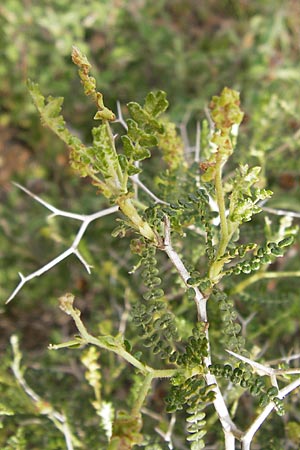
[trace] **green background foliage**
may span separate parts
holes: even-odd
[[[300,165],[299,150],[300,128],[299,5],[297,1],[261,1],[212,0],[205,2],[190,0],[129,1],[7,0],[0,7],[0,131],[0,229],[1,366],[0,373],[1,404],[10,405],[15,415],[3,415],[3,427],[0,431],[0,446],[6,450],[29,448],[64,449],[64,442],[59,432],[38,414],[14,381],[9,368],[10,360],[9,335],[18,332],[26,366],[26,380],[44,398],[74,418],[73,425],[79,431],[86,448],[105,448],[106,441],[92,407],[93,392],[84,380],[84,370],[77,350],[47,351],[49,342],[60,342],[76,332],[72,322],[57,309],[57,298],[69,290],[76,295],[78,307],[91,333],[114,334],[118,332],[124,309],[138,301],[144,291],[139,272],[129,277],[128,272],[138,261],[129,251],[129,239],[116,239],[110,235],[118,223],[110,216],[93,223],[80,246],[80,251],[93,267],[91,276],[87,275],[76,258],[71,257],[40,278],[30,281],[11,304],[5,307],[4,302],[16,285],[17,272],[30,273],[68,247],[76,233],[76,223],[59,218],[46,220],[46,211],[10,184],[10,180],[18,181],[59,208],[82,213],[91,213],[109,205],[85,179],[78,179],[69,167],[67,152],[62,143],[41,125],[26,86],[27,78],[39,82],[42,93],[65,97],[63,110],[67,126],[87,144],[91,143],[90,131],[94,109],[85,98],[70,56],[74,44],[87,54],[93,66],[98,88],[104,95],[108,106],[116,113],[116,102],[143,101],[150,89],[165,89],[170,103],[168,117],[186,129],[189,140],[194,146],[196,122],[205,119],[204,109],[213,95],[218,94],[226,86],[239,90],[245,115],[237,147],[226,173],[229,181],[236,163],[262,166],[261,188],[273,189],[274,194],[268,205],[300,212]],[[268,360],[299,351],[299,278],[261,280],[233,297],[239,314],[245,318],[256,313],[247,326],[248,350]],[[296,397],[288,404],[286,421],[269,422],[257,438],[258,445],[297,448],[300,433],[297,424],[299,401]],[[192,334],[194,313],[189,299],[166,262],[161,259],[163,288],[173,305],[178,328],[187,338]],[[119,399],[118,408],[125,408],[129,400],[128,385],[130,379],[127,365],[101,351],[103,397]],[[245,242],[254,241],[263,229],[269,241],[276,240],[278,227],[284,227],[279,217],[269,215],[269,221],[258,216],[243,228]],[[153,165],[145,168],[144,178],[162,197],[172,195],[172,186],[167,187],[161,171],[161,158],[153,154]],[[164,402],[167,389],[166,382],[158,381],[147,407],[159,415],[159,426],[163,431],[167,425]],[[292,250],[272,263],[272,270],[297,270],[299,266],[299,236]],[[152,433],[158,419],[149,417],[145,424],[145,446],[150,449],[168,448],[158,434]],[[209,314],[219,326],[211,334],[216,349],[222,350],[222,322],[214,304],[209,304]],[[246,396],[236,412],[242,426],[246,417],[252,414],[253,405]],[[207,442],[222,442],[222,436],[213,419]],[[138,347],[139,338],[133,325],[129,323],[126,337]],[[234,292],[237,276],[230,276],[224,282],[227,290]],[[175,432],[175,443],[181,449],[185,438],[179,428]],[[191,264],[197,263],[197,250],[186,245]],[[130,395],[135,397],[140,380],[136,377]],[[237,388],[231,401],[232,409],[239,394]],[[193,232],[186,239],[193,243]]]

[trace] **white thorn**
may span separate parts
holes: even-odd
[[[91,274],[91,270],[90,269],[94,266],[89,265],[85,260],[78,250],[76,249],[75,248],[74,253],[80,261],[84,266],[88,273]]]

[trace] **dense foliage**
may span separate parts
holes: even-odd
[[[75,448],[108,448],[128,448],[135,443],[149,449],[180,448],[203,448],[203,444],[223,446],[223,434],[212,404],[216,401],[214,378],[223,393],[237,430],[246,430],[255,416],[273,400],[279,415],[285,413],[284,420],[274,415],[254,438],[261,448],[298,448],[300,431],[297,421],[298,396],[291,395],[284,408],[273,377],[250,363],[257,360],[266,368],[272,359],[279,370],[299,365],[291,359],[298,350],[299,235],[291,216],[274,214],[263,205],[299,211],[299,118],[297,50],[296,2],[263,2],[210,2],[200,8],[197,2],[92,2],[87,6],[61,1],[32,2],[26,11],[23,3],[9,0],[1,8],[4,63],[0,71],[2,98],[1,126],[10,151],[0,150],[3,164],[1,219],[1,298],[8,298],[14,287],[17,272],[32,273],[70,246],[76,234],[76,223],[61,216],[44,220],[43,208],[6,183],[11,175],[39,196],[60,209],[86,215],[115,205],[122,211],[115,216],[107,215],[92,222],[78,247],[83,260],[93,267],[91,277],[85,274],[76,253],[46,274],[25,284],[15,300],[2,310],[3,335],[0,381],[3,427],[0,431],[1,448],[66,448],[66,434]],[[68,54],[74,41],[100,69],[96,80],[90,76],[90,62],[76,49],[72,59],[78,66],[85,93],[92,101],[90,107],[84,98]],[[61,142],[38,124],[38,117],[27,94],[28,87],[43,122],[69,146],[71,171]],[[279,389],[295,380],[295,374],[278,374]],[[240,110],[238,92],[222,86],[228,85],[241,91],[245,118]],[[62,98],[45,97],[48,93],[64,95],[64,120],[61,114]],[[76,325],[56,308],[59,296],[61,308],[73,317]],[[21,339],[12,338],[13,356],[8,344],[9,335],[17,332]],[[200,297],[207,301],[208,327]],[[171,259],[176,252],[186,272]],[[93,116],[100,124],[88,132]],[[59,352],[45,351],[50,341]],[[19,344],[25,355],[21,368]],[[69,434],[63,426],[66,417],[69,424]],[[41,86],[34,83],[25,84],[29,76]],[[119,110],[115,107],[116,99],[122,101]]]

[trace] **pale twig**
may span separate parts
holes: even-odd
[[[74,254],[84,266],[89,274],[91,266],[87,263],[79,251],[78,246],[87,228],[91,222],[97,219],[116,212],[119,210],[117,205],[89,215],[84,215],[76,214],[61,210],[55,207],[31,192],[22,186],[16,183],[13,183],[53,213],[52,216],[62,216],[81,221],[82,223],[70,247],[55,258],[37,270],[26,276],[19,272],[20,280],[19,284],[17,286],[6,302],[9,303],[17,294],[26,283],[30,280],[43,274],[72,254]]]
[[[187,281],[191,276],[189,272],[188,272],[179,256],[173,248],[171,241],[171,233],[170,222],[168,216],[165,216],[165,231],[164,250],[168,256],[178,272],[187,287],[189,287]],[[198,315],[198,319],[203,322],[207,323],[207,317],[206,304],[207,300],[200,291],[198,287],[193,287],[195,294],[195,301],[197,309]]]
[[[300,374],[300,368],[284,369],[275,369],[269,366],[261,364],[246,357],[236,353],[230,350],[226,350],[228,353],[234,356],[238,359],[247,363],[251,366],[256,373],[262,376],[267,375],[271,377],[275,375]]]
[[[50,217],[61,216],[71,218],[82,221],[84,216],[81,214],[72,213],[58,209],[30,191],[23,186],[18,183],[14,182],[11,183],[14,184],[14,185],[41,204],[53,213]]]
[[[131,176],[130,177],[130,179],[139,187],[145,192],[157,203],[168,205],[168,203],[160,199],[146,186],[140,181],[138,174]]]
[[[267,207],[263,206],[260,206],[263,211],[273,214],[281,216],[287,216],[291,217],[300,218],[300,213],[292,211],[277,209]]]
[[[118,100],[117,103],[117,120],[116,118],[115,123],[120,123],[126,131],[128,131],[128,127],[126,122],[123,117],[121,106],[120,102]]]
[[[248,429],[243,436],[241,440],[242,444],[242,450],[250,450],[250,446],[254,435],[258,430],[271,412],[276,406],[272,400],[264,409],[254,421]],[[285,397],[291,392],[296,389],[300,386],[300,377],[295,380],[280,390],[279,391],[277,397],[281,399]]]
[[[158,421],[161,422],[163,421],[163,417],[162,415],[155,412],[145,407],[144,407],[142,408],[141,409],[141,413],[142,413],[152,418],[153,419]]]
[[[5,303],[9,303],[17,294],[28,281],[43,274],[71,255],[74,254],[84,266],[89,274],[91,266],[87,263],[79,251],[78,247],[85,232],[91,222],[97,219],[116,212],[119,210],[119,206],[114,206],[89,215],[79,214],[68,212],[55,207],[47,202],[24,187],[17,183],[12,183],[17,187],[52,212],[51,217],[61,216],[81,221],[82,223],[70,247],[55,258],[37,270],[26,276],[25,276],[19,271],[20,281],[15,289]],[[152,198],[158,203],[165,203],[157,197],[139,180],[138,176],[133,176],[132,178],[135,184],[140,187]]]
[[[129,316],[130,307],[130,303],[128,298],[129,294],[129,289],[126,288],[125,290],[124,301],[124,309],[121,316],[120,320],[119,329],[119,333],[120,335],[124,335],[126,330],[127,321]]]
[[[242,314],[237,313],[237,315],[238,319],[241,324],[242,328],[242,330],[241,332],[244,337],[246,336],[246,330],[248,325],[252,320],[255,317],[256,313],[257,312],[253,312],[245,319],[240,315]]]
[[[20,366],[21,360],[21,354],[19,349],[19,345],[17,336],[13,335],[11,338],[11,342],[13,353],[13,360],[11,368],[16,379],[18,383],[24,391],[31,399],[36,406],[38,411],[43,415],[47,416],[49,420],[53,422],[55,426],[64,436],[67,448],[67,450],[74,450],[73,441],[75,440],[78,447],[79,442],[73,437],[70,429],[65,415],[57,411],[53,408],[51,404],[44,400],[34,391],[30,387],[23,376],[22,371]]]
[[[184,117],[183,121],[180,123],[179,127],[181,136],[184,146],[185,153],[189,153],[191,148],[187,131],[187,124],[190,118],[191,114],[190,112],[187,112]]]
[[[171,449],[173,448],[171,440],[172,433],[175,426],[176,420],[176,415],[174,414],[172,414],[171,419],[169,423],[168,429],[165,436],[165,440],[170,443],[169,448]]]
[[[238,429],[231,419],[229,412],[219,387],[215,376],[210,373],[209,368],[205,376],[205,378],[208,385],[214,385],[213,389],[215,396],[213,403],[222,426],[225,438],[225,450],[234,450],[235,446],[235,437],[239,437],[243,434]],[[173,249],[171,241],[171,230],[169,218],[165,215],[165,229],[164,250],[168,256],[187,287],[189,287],[186,281],[190,278],[190,274],[185,267],[181,259],[175,250]],[[198,316],[198,320],[207,324],[207,313],[206,308],[207,298],[204,297],[198,287],[193,287],[195,294],[195,300]],[[204,363],[207,368],[211,365],[210,347],[209,342],[208,325],[205,328],[205,333],[207,340],[208,356],[204,358]]]
[[[156,426],[155,430],[168,444],[169,449],[173,449],[173,447],[171,439],[172,434],[176,421],[176,415],[172,413],[171,418],[167,431],[164,431]],[[143,407],[140,412],[146,415],[159,422],[163,422],[163,416],[145,407]]]
[[[167,444],[168,448],[171,450],[173,450],[174,447],[173,446],[171,436],[172,438],[172,434],[176,421],[176,415],[174,414],[172,414],[167,431],[166,432],[162,430],[158,427],[155,428],[155,430],[164,440]]]
[[[201,140],[201,130],[200,123],[201,122],[197,121],[196,128],[196,137],[195,150],[195,154],[194,161],[197,163],[201,162],[200,161]]]
[[[289,363],[289,362],[300,358],[300,353],[296,353],[298,354],[295,354],[284,357],[269,361],[268,362],[269,365],[273,365],[283,363]]]

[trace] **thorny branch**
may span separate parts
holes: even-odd
[[[72,243],[69,248],[52,260],[37,270],[26,276],[25,276],[19,271],[20,281],[6,302],[7,304],[13,299],[26,283],[32,279],[42,275],[49,270],[68,257],[73,254],[77,257],[84,266],[89,274],[91,273],[91,267],[85,260],[78,249],[81,240],[91,222],[102,217],[115,213],[119,210],[119,206],[114,206],[89,215],[77,214],[59,209],[50,204],[21,185],[17,183],[13,182],[15,186],[22,190],[28,195],[52,212],[51,217],[60,216],[76,220],[83,222],[82,223]],[[156,203],[165,203],[153,194],[151,190],[146,187],[139,179],[138,176],[132,176],[131,178],[133,182],[148,194]]]
[[[285,375],[300,374],[300,369],[298,368],[284,369],[275,369],[271,367],[268,365],[264,365],[255,361],[252,360],[246,357],[229,350],[226,350],[227,352],[235,357],[240,360],[247,363],[252,367],[253,371],[262,376],[266,375],[270,377],[272,385],[277,387],[278,389],[278,385],[276,376]]]
[[[255,372],[262,376],[266,375],[271,377],[270,378],[272,385],[278,388],[277,377],[275,376],[296,374],[300,374],[300,368],[290,369],[275,369],[267,365],[264,365],[229,350],[225,350],[230,354],[242,361],[250,365]],[[255,433],[256,433],[267,417],[275,407],[275,405],[271,400],[261,413],[256,418],[248,429],[243,435],[241,439],[242,446],[242,450],[249,450],[251,442]],[[278,398],[282,399],[286,396],[293,390],[300,386],[300,377],[295,380],[280,390],[278,392]]]
[[[234,450],[235,446],[235,437],[240,438],[242,433],[231,420],[230,415],[219,387],[215,376],[210,373],[208,369],[211,363],[208,328],[207,326],[205,331],[208,344],[208,356],[204,358],[204,362],[208,370],[207,374],[204,376],[208,385],[215,385],[214,389],[215,395],[214,405],[220,421],[222,425],[225,438],[225,446],[226,450]],[[165,233],[164,250],[173,264],[187,287],[187,281],[190,275],[177,252],[173,249],[171,241],[171,231],[169,218],[165,215]],[[198,287],[193,287],[195,294],[195,299],[198,315],[198,320],[204,322],[208,325],[206,308],[207,298],[204,297]]]
[[[67,212],[59,209],[53,206],[22,186],[16,183],[13,183],[19,188],[44,206],[52,212],[51,217],[61,216],[81,221],[82,223],[71,245],[68,249],[52,260],[37,270],[26,276],[19,272],[20,282],[5,303],[9,303],[29,280],[39,276],[46,272],[70,255],[74,253],[90,274],[90,268],[91,268],[80,253],[78,249],[79,244],[87,228],[91,222],[101,217],[117,212],[119,208],[115,206],[97,212],[89,215],[84,215]]]
[[[190,277],[190,275],[179,256],[173,248],[171,242],[171,231],[169,218],[165,215],[165,231],[164,250],[168,256],[175,267],[187,287],[187,281]],[[201,292],[198,287],[194,287],[195,297],[195,301],[197,309],[198,315],[198,320],[207,323],[206,299]]]
[[[90,267],[79,252],[78,247],[81,240],[90,223],[95,220],[118,211],[118,205],[89,215],[78,214],[60,210],[17,183],[13,183],[19,188],[52,212],[51,217],[60,216],[80,221],[81,225],[71,245],[68,249],[36,271],[26,276],[19,273],[21,280],[6,302],[10,302],[28,281],[46,272],[70,255],[75,254],[90,274]],[[249,450],[254,435],[274,408],[274,402],[270,402],[244,433],[238,429],[231,419],[230,415],[214,375],[210,374],[209,369],[205,377],[208,385],[215,385],[214,389],[215,395],[214,405],[224,431],[226,450],[235,450],[235,439],[241,440],[242,450]],[[169,219],[165,216],[165,229],[164,250],[186,285],[190,275],[177,252],[172,248],[171,237],[171,229]],[[300,369],[290,369],[284,370],[271,368],[247,359],[233,352],[229,352],[234,356],[249,363],[257,373],[262,373],[270,376],[273,385],[277,386],[276,376],[287,374],[298,374]],[[64,434],[68,450],[73,450],[72,437],[64,416],[52,409],[46,414]],[[195,300],[199,320],[207,323],[207,317],[206,304],[207,300],[198,288],[194,286]],[[14,363],[13,370],[16,378],[26,393],[36,402],[42,401],[39,397],[26,383],[18,366]],[[279,391],[278,397],[283,398],[293,390],[300,386],[300,377]],[[132,176],[132,181],[143,190],[156,202],[165,203],[157,197],[139,180],[138,176]],[[263,207],[265,211],[276,214],[298,217],[298,213],[284,211]],[[211,358],[210,354],[205,360],[207,369],[211,363]],[[206,331],[208,341],[209,343],[208,326]]]
[[[269,213],[282,216],[287,216],[291,217],[300,218],[300,213],[292,211],[277,209],[261,206],[262,210]]]
[[[275,406],[271,401],[264,410],[253,423],[245,433],[241,432],[232,421],[214,375],[210,374],[209,370],[205,377],[208,384],[215,384],[215,390],[216,397],[214,401],[214,405],[222,425],[225,436],[225,446],[226,450],[234,450],[235,446],[235,438],[241,441],[243,450],[249,450],[252,439],[255,433]],[[190,276],[182,261],[177,253],[173,248],[171,242],[171,232],[169,219],[165,216],[165,245],[164,249],[170,259],[187,287],[187,280]],[[252,366],[253,370],[262,375],[269,375],[274,386],[278,387],[276,376],[288,374],[300,374],[300,369],[286,369],[284,370],[271,368],[250,360],[227,349],[229,353],[243,361],[248,363]],[[202,294],[198,288],[194,286],[196,304],[198,313],[198,319],[207,322],[206,304],[207,300]],[[300,379],[299,379],[279,391],[278,397],[283,398],[292,390],[300,385]],[[211,363],[210,353],[205,362],[207,369]],[[207,326],[206,334],[209,343],[208,327]]]
[[[241,440],[242,444],[242,450],[250,450],[250,446],[254,435],[275,407],[275,404],[271,401],[264,409],[254,421],[248,429],[243,436]],[[296,389],[300,386],[300,377],[299,377],[288,385],[280,390],[277,396],[281,399],[285,398],[289,393]]]

